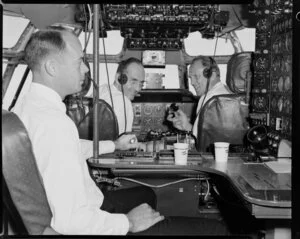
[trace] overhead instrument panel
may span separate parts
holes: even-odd
[[[121,29],[121,35],[125,38],[126,42],[127,48],[139,50],[142,49],[151,49],[155,50],[160,49],[177,50],[182,48],[182,40],[188,36],[189,32],[200,31],[203,38],[213,38],[216,32],[219,32],[226,26],[229,19],[229,12],[220,10],[218,5],[198,4],[103,4],[103,22],[107,30],[117,29]]]
[[[268,135],[270,148],[271,152],[277,153],[278,141],[283,138],[291,140],[292,126],[292,35],[292,0],[259,1],[255,0],[254,5],[256,20],[256,44],[254,68],[254,76],[252,84],[252,112],[251,116],[253,125],[257,125],[262,124],[268,126],[269,131]]]

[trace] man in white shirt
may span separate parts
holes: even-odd
[[[138,93],[139,93],[143,86],[145,79],[145,71],[141,61],[135,58],[129,58],[119,63],[115,77],[115,82],[111,85],[105,84],[100,86],[99,91],[99,98],[104,100],[111,105],[114,111],[117,118],[119,129],[119,134],[132,131],[132,126],[134,117],[132,104],[131,102]]]
[[[192,131],[192,133],[197,139],[198,129],[198,122],[200,113],[203,106],[209,99],[216,95],[225,94],[232,94],[229,88],[220,81],[220,71],[218,66],[214,59],[210,57],[204,56],[199,56],[194,58],[190,65],[189,72],[189,76],[192,85],[195,89],[196,93],[200,98],[198,102],[196,113],[196,118],[193,125],[190,121],[186,114],[180,109],[175,112],[170,112],[167,118],[168,121],[172,122],[174,127],[180,130],[188,131]]]
[[[104,199],[103,195],[90,176],[85,159],[92,153],[92,141],[80,141],[75,123],[66,115],[66,108],[62,101],[66,96],[80,91],[84,76],[88,69],[83,62],[83,54],[80,42],[74,34],[66,30],[55,30],[40,31],[34,34],[25,49],[25,59],[33,73],[33,82],[29,91],[20,104],[16,105],[14,111],[20,118],[24,124],[31,140],[39,171],[41,175],[52,214],[51,227],[59,233],[64,234],[109,234],[124,235],[130,232],[143,231],[164,218],[147,204],[142,204],[134,208],[125,214],[119,213],[110,213],[100,209]],[[112,152],[116,149],[128,149],[138,147],[138,142],[130,144],[130,140],[136,136],[133,135],[124,135],[114,142],[110,141],[100,142],[99,149],[100,153]]]
[[[166,219],[145,202],[152,204],[151,200],[144,200],[142,196],[151,197],[151,193],[144,191],[140,193],[133,188],[117,190],[108,194],[113,200],[107,203],[102,193],[89,175],[86,159],[88,141],[81,143],[75,123],[66,115],[66,108],[62,101],[66,96],[80,91],[87,68],[83,61],[83,54],[80,42],[74,34],[66,30],[56,30],[37,31],[29,41],[25,49],[25,59],[33,73],[33,82],[28,94],[24,96],[21,103],[17,105],[14,111],[20,118],[24,124],[31,140],[39,171],[42,178],[49,205],[52,213],[51,226],[56,232],[64,234],[115,235],[123,235],[130,233],[157,235],[169,234],[174,235],[223,235],[228,234],[227,227],[219,221],[203,218],[170,217]],[[125,149],[137,146],[139,142],[128,144],[134,135],[125,135],[114,142],[108,142],[116,148]],[[133,196],[131,202],[129,197],[124,198],[124,190]],[[100,147],[102,153],[112,150]],[[141,197],[141,201],[135,199]]]

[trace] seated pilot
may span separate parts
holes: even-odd
[[[119,129],[119,134],[132,131],[132,126],[134,117],[132,104],[131,102],[134,98],[141,90],[143,86],[145,77],[145,71],[141,61],[135,58],[130,58],[121,62],[120,62],[115,76],[115,80],[113,84],[109,86],[108,84],[101,85],[99,88],[99,97],[104,100],[111,105],[114,111],[117,118]]]
[[[196,118],[193,125],[190,121],[186,114],[180,109],[174,112],[168,112],[167,120],[171,122],[175,128],[185,131],[192,131],[193,136],[197,137],[198,131],[198,122],[200,113],[203,106],[210,98],[216,95],[225,94],[232,94],[229,88],[220,81],[220,71],[218,66],[214,59],[210,57],[204,56],[197,56],[192,60],[189,70],[189,76],[192,85],[195,89],[196,93],[200,98],[198,102],[196,113]]]

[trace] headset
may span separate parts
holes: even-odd
[[[204,69],[203,72],[203,76],[207,78],[208,78],[208,80],[211,78],[213,70],[214,67],[212,66],[216,65],[216,64],[215,60],[211,57],[209,57],[210,62],[210,66]]]
[[[118,82],[122,85],[125,85],[127,83],[128,79],[127,75],[123,73],[121,73],[118,78]]]

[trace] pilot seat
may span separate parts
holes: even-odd
[[[51,228],[50,223],[52,216],[41,177],[38,170],[30,139],[24,125],[15,113],[4,110],[2,110],[2,166],[3,194],[3,204],[4,214],[6,217],[4,221],[6,224],[4,234],[13,233],[20,235],[38,235],[59,234]],[[11,228],[13,232],[8,232],[8,221]]]
[[[226,84],[233,93],[234,94],[229,94],[217,95],[209,99],[204,105],[199,115],[198,128],[198,136],[196,146],[197,150],[201,152],[211,152],[213,149],[213,143],[219,141],[224,142],[229,142],[231,146],[230,150],[241,152],[242,151],[246,133],[249,128],[248,118],[249,110],[249,97],[251,77],[252,53],[250,52],[241,52],[233,55],[229,61],[227,67]]]

